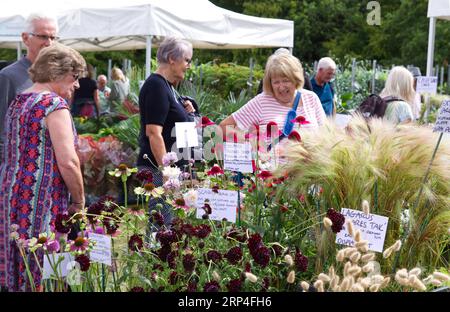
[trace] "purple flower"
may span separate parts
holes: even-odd
[[[175,232],[171,230],[159,230],[156,235],[156,239],[163,245],[169,245],[172,243],[177,242],[177,236]]]
[[[234,265],[238,263],[242,258],[243,255],[240,247],[232,247],[224,256],[230,263]]]
[[[332,222],[332,226],[331,228],[334,233],[339,233],[342,229],[345,222],[345,218],[344,215],[336,211],[332,208],[329,208],[327,212],[327,216]]]
[[[55,230],[60,233],[69,233],[71,229],[71,225],[69,219],[70,221],[70,216],[66,214],[57,214],[55,218]]]
[[[142,182],[145,183],[149,183],[153,182],[153,175],[151,170],[146,168],[145,168],[141,170],[136,174],[136,178]]]
[[[175,251],[171,251],[167,256],[167,261],[169,268],[174,269],[176,269],[177,264],[176,263],[176,259],[178,256],[178,251],[174,250]]]
[[[262,244],[262,239],[259,233],[254,233],[256,234],[251,235],[249,239],[248,240],[248,247],[251,253],[254,253]]]
[[[90,265],[90,260],[88,256],[84,254],[82,254],[75,257],[75,261],[79,263],[80,265],[80,270],[82,271],[86,271],[89,269]]]
[[[170,165],[174,165],[178,160],[177,154],[174,152],[169,152],[164,155],[162,160],[164,168],[165,167],[170,166]]]
[[[220,290],[220,286],[218,282],[216,281],[210,281],[212,282],[207,282],[204,286],[204,292],[219,292]]]
[[[57,252],[59,252],[60,248],[60,245],[58,241],[56,240],[50,240],[45,244],[48,252],[52,253]]]
[[[190,281],[188,284],[186,291],[189,292],[197,292],[197,282],[194,281]]]
[[[222,256],[221,253],[215,250],[209,250],[206,255],[206,259],[209,261],[207,262],[211,261],[217,264],[218,263],[222,260]]]
[[[196,232],[196,236],[199,238],[203,239],[207,237],[211,232],[211,228],[210,226],[205,224],[201,224],[195,228]]]
[[[240,279],[232,279],[234,280],[230,280],[228,284],[226,286],[229,292],[239,292],[241,291],[242,283]]]
[[[169,276],[169,284],[171,285],[175,285],[177,282],[179,278],[179,277],[176,271],[172,271]]]
[[[255,250],[255,251],[252,255],[256,263],[263,267],[266,267],[268,264],[270,260],[270,249],[264,246],[260,246],[259,248]]]
[[[297,270],[301,272],[306,272],[306,271],[308,267],[308,258],[305,256],[299,251],[297,251],[295,255],[295,260],[294,260]]]
[[[140,235],[135,234],[131,236],[128,242],[128,246],[131,251],[138,251],[142,249],[143,247],[143,241]]]
[[[191,254],[186,254],[188,255],[184,255],[183,260],[183,266],[186,271],[191,272],[194,270],[196,264],[195,259],[195,257]]]
[[[159,212],[155,210],[154,209],[151,213],[152,218],[152,222],[158,224],[156,225],[163,226],[164,224],[164,220],[165,222],[163,215]]]

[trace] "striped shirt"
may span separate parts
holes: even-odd
[[[282,131],[285,123],[287,115],[291,108],[280,104],[273,96],[263,93],[261,93],[252,99],[237,111],[232,114],[238,128],[242,130],[248,130],[254,126],[254,125],[265,126],[271,121],[276,122],[280,130]],[[317,95],[313,92],[308,90],[302,89],[301,92],[301,100],[297,108],[297,116],[304,116],[309,123],[310,124],[301,125],[301,129],[306,129],[317,128],[325,123],[326,117],[320,101]],[[295,123],[294,130],[298,130],[298,124]]]

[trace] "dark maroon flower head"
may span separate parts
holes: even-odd
[[[117,207],[111,203],[115,202],[113,197],[108,195],[103,195],[98,201],[99,204],[102,205],[102,210],[106,212],[113,212]]]
[[[223,169],[218,165],[216,164],[211,167],[211,168],[207,173],[208,176],[213,175],[224,174],[224,173]]]
[[[306,271],[308,267],[308,258],[305,256],[299,251],[297,251],[295,255],[295,260],[294,258],[295,265],[298,271],[301,272],[306,272]]]
[[[160,259],[160,260],[164,262],[167,261],[168,256],[171,252],[171,245],[169,244],[167,245],[162,245],[162,246],[157,252],[158,256]]]
[[[293,130],[288,136],[288,139],[291,140],[299,142],[301,142],[301,137],[299,133],[297,131]]]
[[[172,251],[167,255],[167,261],[169,268],[174,269],[176,269],[177,265],[176,261],[178,256],[178,251],[176,250]]]
[[[258,177],[264,180],[274,177],[273,176],[271,172],[266,170],[262,170],[258,175],[257,173],[257,177]]]
[[[104,207],[102,203],[98,201],[89,206],[87,210],[87,217],[90,222],[94,224],[97,219],[99,215],[100,216],[102,212]]]
[[[250,262],[246,262],[245,267],[245,272],[251,272],[251,266]]]
[[[270,260],[270,253],[271,255],[270,249],[264,246],[260,246],[258,249],[257,248],[253,254],[252,252],[252,254],[254,261],[262,267],[266,267],[268,264]]]
[[[131,288],[129,292],[145,292],[144,288],[142,287],[135,287]]]
[[[207,203],[205,203],[202,208],[203,208],[206,214],[210,215],[212,213],[212,209],[210,205]]]
[[[70,216],[66,214],[57,214],[55,218],[55,230],[60,233],[69,233],[71,229]]]
[[[138,171],[137,175],[136,173],[136,178],[140,181],[144,183],[152,183],[153,181],[153,175],[151,170],[146,168],[143,169]]]
[[[207,237],[211,232],[211,228],[209,225],[205,224],[200,224],[202,225],[198,225],[195,229],[197,238],[203,239]]]
[[[188,254],[183,256],[183,266],[186,271],[191,272],[195,269],[196,262],[195,258],[192,254]]]
[[[197,127],[201,127],[203,128],[208,126],[215,125],[215,123],[211,121],[208,117],[204,116],[201,119],[201,121],[199,125],[197,125]]]
[[[84,272],[89,270],[90,264],[90,259],[87,255],[83,254],[82,254],[75,257],[75,261],[79,263],[80,265],[80,270]]]
[[[274,244],[273,246],[272,244],[272,249],[274,250],[276,257],[280,257],[281,256],[283,252],[283,248],[279,245],[278,244]]]
[[[220,290],[220,286],[218,282],[216,281],[210,281],[212,282],[207,282],[204,286],[204,292],[219,292]]]
[[[197,292],[198,289],[197,286],[198,285],[197,282],[193,281],[190,281],[188,284],[186,291],[189,292]]]
[[[265,291],[267,291],[270,285],[270,279],[269,277],[265,277],[263,280],[263,284],[262,289]]]
[[[205,247],[205,243],[202,241],[201,240],[198,244],[198,246],[201,250],[202,249]]]
[[[231,240],[236,240],[242,243],[245,243],[247,239],[246,234],[238,230],[239,229],[232,228],[225,234],[225,238]]]
[[[163,226],[164,224],[164,219],[163,215],[159,212],[155,210],[152,210],[151,212],[152,222],[158,224],[156,225]]]
[[[156,235],[156,239],[162,244],[160,245],[169,245],[172,243],[177,242],[177,236],[175,232],[171,230],[159,230]]]
[[[181,227],[181,231],[189,237],[195,236],[196,232],[196,231],[193,225],[189,224],[183,224]]]
[[[252,253],[256,252],[256,251],[262,244],[262,238],[259,233],[254,233],[256,234],[251,235],[249,239],[247,244],[250,251]]]
[[[211,250],[207,252],[206,257],[206,258],[208,262],[211,261],[217,264],[222,260],[222,256],[221,253],[215,250]]]
[[[230,263],[234,265],[236,264],[242,259],[243,255],[242,251],[240,247],[232,247],[224,256]]]
[[[303,116],[300,115],[295,118],[296,119],[291,120],[292,123],[298,123],[302,125],[307,124],[311,123],[310,122],[306,120],[307,119]]]
[[[107,234],[114,235],[117,230],[119,227],[119,225],[117,221],[113,218],[108,217],[103,220],[103,225],[105,226]]]
[[[329,208],[327,212],[327,216],[332,222],[332,226],[331,228],[334,233],[339,233],[342,229],[345,222],[345,218],[344,215],[338,212],[332,208]]]
[[[179,278],[179,277],[176,271],[172,271],[169,276],[169,284],[171,285],[175,285],[177,282]]]
[[[266,125],[266,136],[269,137],[277,137],[279,136],[281,132],[279,130],[277,122],[271,121]]]
[[[239,292],[241,291],[242,283],[240,279],[232,279],[234,280],[230,280],[228,284],[226,286],[229,292]]]
[[[217,184],[212,187],[212,191],[215,193],[218,193],[220,188],[221,187]]]
[[[131,236],[128,243],[128,246],[131,251],[138,251],[142,249],[143,247],[143,241],[140,235],[135,234]]]

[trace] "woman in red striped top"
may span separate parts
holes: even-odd
[[[299,60],[295,57],[289,54],[281,54],[277,55],[272,55],[267,61],[263,83],[263,92],[252,99],[237,111],[223,120],[220,124],[224,133],[236,128],[245,131],[253,129],[257,126],[264,127],[270,122],[275,122],[282,132],[289,111],[293,108],[297,89],[301,92],[301,97],[296,112],[298,116],[304,116],[309,123],[302,125],[302,129],[307,129],[316,128],[322,125],[326,118],[320,100],[314,92],[303,89],[304,79],[302,66]],[[297,123],[294,128],[298,127]]]

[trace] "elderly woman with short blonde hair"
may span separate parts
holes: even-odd
[[[10,242],[10,237],[16,236],[22,239],[30,239],[50,230],[50,223],[54,221],[57,214],[68,213],[75,213],[83,208],[85,202],[82,176],[79,159],[75,149],[76,135],[66,99],[71,98],[75,89],[79,87],[78,77],[83,74],[86,64],[79,52],[60,44],[55,43],[41,50],[29,71],[34,85],[16,97],[9,107],[6,116],[6,132],[7,142],[0,169],[0,238],[0,281],[8,287],[10,291],[29,291],[40,285],[40,265],[29,255],[24,261],[16,244]],[[25,269],[26,260],[35,285],[31,285]],[[42,262],[42,254],[39,254],[39,261]]]

